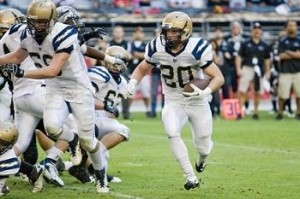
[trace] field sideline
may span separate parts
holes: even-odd
[[[109,173],[120,177],[124,182],[117,184],[110,184],[111,190],[110,194],[97,194],[93,184],[82,184],[65,172],[62,177],[66,185],[61,189],[45,183],[42,193],[31,194],[31,186],[27,183],[14,176],[9,178],[8,183],[11,193],[3,198],[10,199],[31,199],[40,198],[45,199],[66,198],[87,199],[91,198],[142,199],[192,199],[196,198],[213,199],[298,199],[300,195],[299,191],[300,183],[300,122],[290,118],[286,118],[282,121],[277,121],[271,116],[263,112],[260,121],[254,121],[250,118],[240,121],[227,121],[220,119],[215,120],[213,137],[214,148],[209,160],[209,164],[203,174],[198,175],[201,180],[201,184],[199,189],[187,191],[183,189],[184,179],[181,171],[172,156],[159,118],[147,120],[143,113],[134,113],[133,121],[122,121],[132,129],[131,140],[127,143],[123,143],[111,151]],[[183,131],[184,139],[188,146],[191,160],[195,162],[197,156],[192,145],[191,135],[188,126]],[[68,159],[66,154],[63,159]]]

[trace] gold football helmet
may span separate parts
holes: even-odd
[[[73,8],[69,6],[61,6],[56,9],[57,13],[57,21],[62,23],[71,25],[77,28],[78,30],[78,32],[83,33],[84,31],[85,24],[83,23],[81,18],[79,16],[78,12]]]
[[[106,49],[105,53],[113,57],[116,57],[122,60],[125,64],[125,66],[120,65],[116,64],[113,65],[108,63],[105,63],[105,65],[108,69],[108,70],[112,72],[119,73],[123,72],[125,70],[129,60],[129,54],[123,47],[117,46],[111,46]]]
[[[51,30],[51,29],[54,25],[56,18],[57,14],[56,11],[56,7],[54,3],[50,0],[33,0],[28,7],[27,14],[27,20],[29,32],[31,34],[35,37],[36,40],[44,40],[44,39]]]
[[[165,39],[166,43],[166,44],[168,47],[172,47],[177,45],[181,42],[183,42],[187,40],[191,36],[193,28],[192,20],[191,19],[187,14],[183,12],[175,11],[176,12],[172,12],[166,15],[162,22],[162,31],[161,33]],[[172,40],[168,38],[167,37],[167,31],[170,30],[179,30],[180,32],[180,34],[177,40]]]
[[[1,155],[7,151],[12,148],[13,144],[17,141],[18,135],[18,131],[14,124],[10,122],[8,122],[0,121],[0,155]]]
[[[24,23],[26,22],[26,18],[24,14],[22,14],[19,10],[11,8],[7,8],[0,11],[0,37],[2,37],[11,26],[17,23]]]

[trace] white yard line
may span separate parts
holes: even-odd
[[[246,150],[257,152],[262,152],[275,153],[294,154],[300,154],[300,151],[286,150],[275,149],[270,148],[256,147],[240,145],[230,144],[215,142],[214,140],[214,145],[217,146],[226,148],[230,148]],[[135,133],[132,137],[140,137],[150,139],[159,140],[163,140],[167,141],[167,139],[164,135],[163,133],[160,137],[160,135],[147,135],[139,133]],[[192,142],[192,140],[190,139],[184,139],[185,142]]]
[[[96,193],[95,189],[93,188],[84,187],[74,186],[65,186],[61,188],[66,189],[76,190],[85,191],[89,191],[93,192],[94,190],[95,194],[97,194],[110,196],[114,196],[121,199],[144,199],[141,197],[132,196],[130,195],[117,192],[111,191],[108,193]]]

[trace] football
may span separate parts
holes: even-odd
[[[200,89],[203,90],[209,85],[210,81],[209,79],[203,79],[198,78],[194,79],[189,82],[184,86],[183,91],[183,92],[187,92],[188,93],[193,92],[193,89],[190,85],[190,84],[194,84],[196,86]]]

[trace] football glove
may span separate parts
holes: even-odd
[[[203,90],[199,89],[196,85],[192,84],[189,85],[193,88],[194,91],[192,92],[182,92],[182,94],[186,97],[190,98],[191,99],[203,99],[209,96],[212,92],[211,88],[209,87],[208,87]]]
[[[98,28],[94,30],[93,28],[92,31],[85,33],[82,35],[84,41],[87,41],[93,38],[97,38],[102,40],[103,38],[103,36],[107,35],[107,33],[105,29],[101,28]]]
[[[125,96],[129,98],[132,98],[134,94],[136,89],[137,81],[136,79],[131,79],[127,85],[126,87]]]
[[[126,63],[120,58],[111,56],[107,54],[105,54],[104,61],[114,65],[118,67],[119,71],[120,70],[126,67]]]
[[[24,75],[24,70],[20,68],[19,67],[18,65],[14,64],[8,64],[0,66],[3,73],[6,74],[4,73],[9,73],[19,78],[23,77]]]
[[[104,110],[114,115],[115,118],[118,118],[119,116],[119,111],[115,106],[109,105],[107,104],[109,103],[104,102]]]

